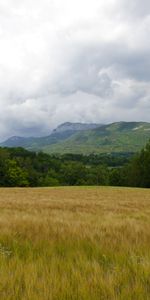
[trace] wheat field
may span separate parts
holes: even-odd
[[[65,187],[67,188],[5,189],[0,189],[0,300],[33,300],[37,299],[44,300],[99,300],[103,299],[140,300],[150,300],[150,190],[141,189],[98,187],[87,188],[81,187]]]

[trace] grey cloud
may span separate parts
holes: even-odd
[[[116,43],[107,43],[102,45],[100,44],[94,47],[89,47],[85,46],[85,48],[81,50],[71,63],[71,67],[64,71],[63,76],[57,78],[55,83],[57,92],[65,95],[77,92],[79,90],[90,94],[94,94],[104,98],[104,99],[109,96],[113,96],[113,91],[115,84],[115,80],[132,79],[138,82],[140,88],[140,82],[149,82],[150,78],[150,59],[149,54],[146,50],[145,52],[134,49],[130,50],[128,46],[124,44],[120,43],[120,45],[117,40]]]
[[[92,0],[82,1],[64,0],[62,6],[62,1],[58,0],[53,1],[45,0],[32,1],[2,0],[0,7],[0,114],[0,139],[16,134],[23,135],[34,135],[38,136],[46,134],[59,123],[67,121],[94,122],[107,122],[123,120],[142,120],[149,121],[150,109],[150,46],[149,42],[150,20],[150,1],[132,1],[118,0],[112,1],[108,0],[102,1]]]
[[[136,17],[137,18],[142,17],[142,18],[149,15],[150,13],[150,4],[149,0],[142,0],[144,1],[138,0],[127,1],[125,0],[119,0],[119,10],[121,10],[122,14],[126,14],[129,18],[130,15],[130,18]]]

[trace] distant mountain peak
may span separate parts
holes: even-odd
[[[94,129],[98,127],[102,126],[102,124],[92,123],[82,123],[78,122],[74,123],[70,122],[66,122],[61,124],[57,127],[57,128],[53,130],[53,133],[58,133],[66,131],[80,131]]]
[[[82,153],[86,154],[95,153],[127,152],[135,152],[140,150],[146,143],[150,137],[150,123],[144,122],[115,122],[110,124],[106,124],[76,123],[66,122],[60,125],[48,136],[43,137],[39,138],[35,137],[26,137],[14,136],[10,138],[4,142],[0,144],[1,147],[21,147],[25,148],[29,150],[39,151],[40,150],[49,153]]]
[[[13,136],[9,138],[8,137],[8,141],[17,141],[22,139],[24,137],[17,136]]]

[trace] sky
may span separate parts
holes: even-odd
[[[0,141],[13,135],[26,136],[39,136],[46,135],[59,124],[69,121],[74,122],[110,123],[117,121],[150,121],[150,0],[145,0],[41,0],[0,0]]]

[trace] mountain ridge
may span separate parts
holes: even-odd
[[[59,125],[57,128],[53,130],[51,134],[45,137],[35,138],[37,137],[32,137],[26,138],[14,136],[4,142],[0,144],[0,146],[5,147],[23,147],[29,150],[43,151],[47,153],[81,153],[86,154],[95,153],[128,152],[132,151],[136,152],[140,150],[146,143],[150,138],[150,122],[127,122],[121,121],[107,124],[85,123],[75,123],[67,122]]]
[[[103,124],[91,123],[84,123],[76,122],[74,123],[70,122],[67,122],[63,123],[57,126],[57,128],[52,131],[53,133],[66,131],[79,131],[91,129],[94,129],[100,126],[103,126]]]
[[[5,140],[4,142],[0,143],[0,146],[5,147],[19,147],[21,146],[26,148],[27,149],[33,148],[33,150],[38,150],[39,146],[47,144],[49,145],[57,143],[57,142],[65,139],[69,137],[78,131],[81,131],[95,128],[103,125],[104,124],[90,123],[76,123],[66,122],[57,126],[49,135],[40,137],[29,137],[13,136]],[[33,147],[29,145],[33,144]]]

